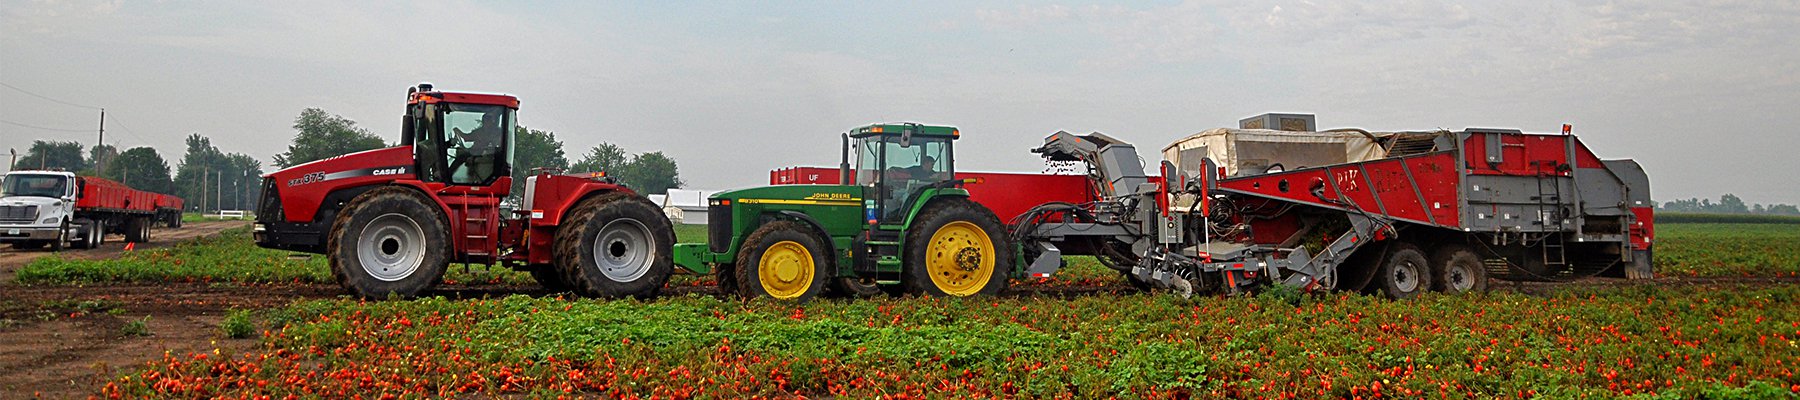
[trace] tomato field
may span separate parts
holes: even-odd
[[[233,309],[211,342],[101,374],[88,387],[110,398],[565,397],[644,398],[846,397],[851,398],[1244,398],[1572,398],[1770,398],[1800,394],[1800,288],[1792,283],[1800,264],[1800,224],[1702,224],[1661,225],[1655,256],[1661,278],[1654,281],[1596,280],[1559,284],[1495,285],[1492,293],[1395,301],[1357,294],[1306,295],[1276,290],[1253,296],[1191,298],[1132,291],[1119,276],[1088,258],[1071,257],[1071,266],[1052,279],[1014,282],[1014,293],[996,297],[960,299],[902,297],[859,300],[826,299],[802,305],[717,297],[709,277],[677,276],[664,296],[650,300],[592,300],[538,290],[527,273],[453,265],[447,284],[502,288],[491,292],[452,291],[447,297],[369,302],[310,295],[277,308]],[[112,261],[43,256],[18,269],[15,280],[28,288],[154,284],[268,288],[332,286],[322,258],[256,248],[241,229],[212,238],[126,254]],[[109,312],[131,316],[132,303],[109,300]],[[682,241],[704,240],[703,229],[683,227]],[[65,319],[96,318],[78,308]]]

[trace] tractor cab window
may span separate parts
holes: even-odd
[[[448,183],[466,185],[483,185],[491,183],[498,177],[509,174],[512,160],[510,137],[514,129],[515,112],[508,107],[493,105],[463,104],[448,103],[441,106],[438,117],[441,125],[433,126],[434,141],[442,145],[441,155],[446,162],[441,172],[433,171],[442,175]]]
[[[32,196],[56,198],[61,198],[70,194],[66,184],[68,180],[65,176],[54,175],[14,174],[6,177],[3,190],[0,190],[0,195],[7,196]]]
[[[857,181],[859,185],[872,186],[881,193],[880,206],[886,219],[891,220],[905,214],[904,210],[912,195],[926,187],[952,178],[952,160],[950,156],[950,138],[915,136],[904,142],[898,135],[879,135],[860,139],[857,146]]]

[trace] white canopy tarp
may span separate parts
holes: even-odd
[[[1372,160],[1387,157],[1387,150],[1382,147],[1383,139],[1396,135],[1417,133],[1374,133],[1357,130],[1338,130],[1322,132],[1302,132],[1254,129],[1215,128],[1192,135],[1172,143],[1163,149],[1164,158],[1175,164],[1183,173],[1197,176],[1202,158],[1210,158],[1225,169],[1225,176],[1231,177],[1261,174],[1278,165],[1286,170]]]

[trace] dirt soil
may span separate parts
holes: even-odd
[[[33,259],[50,254],[46,251],[21,251],[0,249],[0,398],[83,398],[93,394],[107,382],[169,352],[175,353],[252,350],[260,345],[257,339],[229,339],[221,333],[219,325],[228,310],[276,308],[301,299],[333,298],[345,294],[341,288],[328,284],[283,284],[261,285],[186,283],[147,285],[116,285],[85,287],[51,286],[20,286],[11,282],[15,271]],[[1491,282],[1490,290],[1542,294],[1569,287],[1669,286],[1735,284],[1762,285],[1800,283],[1800,277],[1700,279],[1662,278],[1651,281],[1593,278],[1567,283],[1525,283]],[[248,222],[200,222],[178,229],[157,229],[153,243],[136,248],[165,247],[184,240],[211,235]],[[431,295],[453,298],[474,298],[512,294],[547,295],[543,288],[488,285],[445,285]],[[1128,286],[1024,287],[1018,295],[1072,297],[1132,291]],[[66,256],[97,259],[115,257],[124,251],[121,237],[112,239],[100,249],[63,252]],[[664,294],[713,293],[712,287],[670,287]],[[149,336],[126,335],[124,327],[134,321],[145,321]]]

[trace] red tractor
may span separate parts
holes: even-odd
[[[558,290],[572,289],[584,295],[597,297],[654,296],[674,269],[669,251],[674,241],[672,224],[652,202],[600,173],[569,175],[542,172],[528,178],[518,210],[503,212],[503,203],[511,192],[517,98],[508,95],[435,91],[428,83],[410,89],[399,145],[314,161],[265,175],[254,235],[258,246],[327,255],[333,274],[342,286],[361,297],[416,296],[438,284],[450,263],[502,265],[530,272],[543,286]]]

